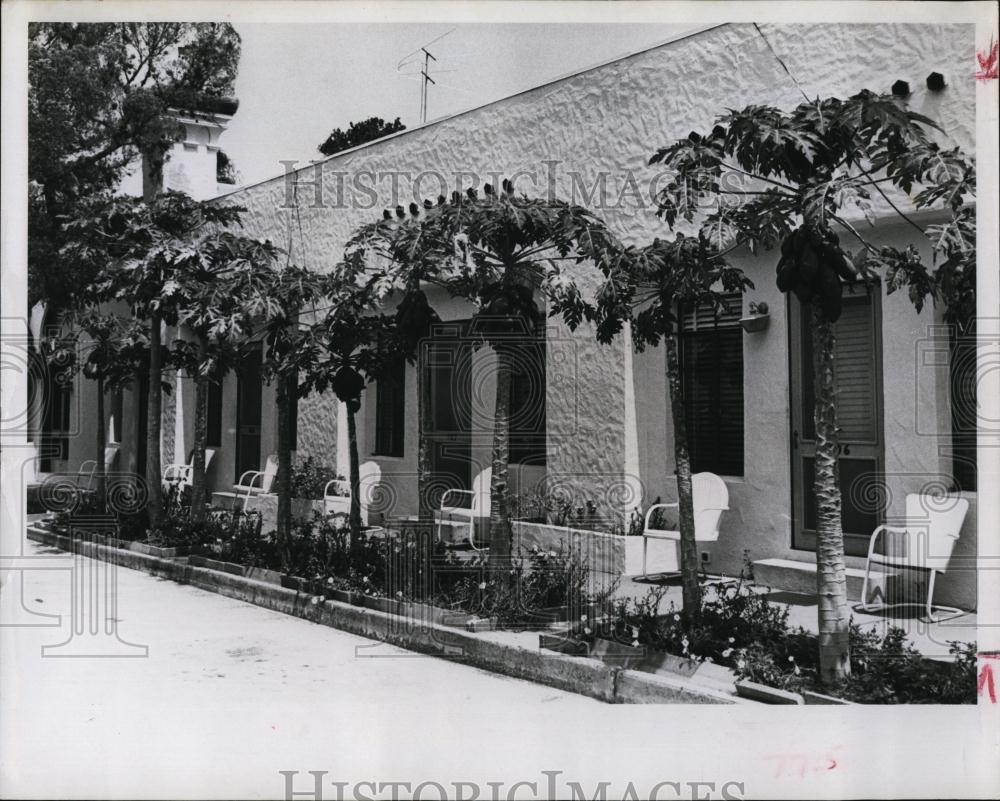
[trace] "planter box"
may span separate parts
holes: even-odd
[[[245,569],[245,577],[266,583],[281,586],[281,572],[259,567],[249,567]]]
[[[171,558],[190,555],[195,549],[189,546],[164,547],[149,545],[145,543],[137,542],[130,542],[127,547],[131,550],[147,555],[154,556],[161,558]]]
[[[810,691],[803,691],[801,695],[806,705],[856,705],[855,703],[847,700]]]
[[[600,585],[622,576],[642,575],[643,538],[639,536],[625,536],[523,521],[513,521],[514,552],[526,558],[535,545],[541,550],[576,554],[585,560],[591,572],[594,585]],[[647,544],[647,572],[651,574],[679,571],[679,558],[677,542],[670,540],[648,539]]]
[[[613,640],[597,637],[591,643],[569,634],[556,634],[542,633],[539,638],[540,648],[587,656],[613,666],[650,673],[665,673],[690,677],[700,669],[701,663],[695,660],[624,643]]]
[[[303,578],[281,574],[280,583],[282,587],[300,592],[311,593],[311,581]]]
[[[350,590],[334,589],[330,589],[327,594],[327,598],[343,603],[350,604],[356,606],[364,606],[364,596],[360,593]]]
[[[736,684],[737,694],[741,697],[751,700],[769,704],[786,705],[802,705],[804,701],[802,696],[797,693],[782,690],[746,680],[737,680]]]

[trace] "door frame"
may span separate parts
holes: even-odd
[[[800,301],[787,292],[786,303],[786,318],[788,322],[789,367],[789,448],[791,519],[790,544],[791,550],[816,552],[816,534],[804,528],[805,506],[805,493],[809,488],[802,486],[799,477],[801,470],[800,432],[803,428],[803,420],[799,419],[802,402],[802,347],[800,331],[802,309]],[[885,468],[883,340],[882,335],[882,286],[879,282],[867,289],[862,285],[854,291],[866,291],[871,300],[872,334],[874,349],[876,442],[874,449],[875,474],[884,480]],[[844,532],[845,556],[864,556],[872,532],[853,535]],[[885,509],[883,505],[877,512],[877,525],[885,521]],[[849,287],[845,286],[845,300],[851,297]]]

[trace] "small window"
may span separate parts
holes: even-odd
[[[405,383],[405,360],[399,359],[389,366],[376,383],[376,414],[375,455],[402,457],[404,453]]]
[[[222,421],[223,399],[223,389],[221,381],[210,381],[208,383],[207,424],[206,445],[217,448],[221,448],[222,442]]]
[[[742,296],[734,293],[726,296],[726,307],[717,313],[708,305],[683,310],[680,340],[681,378],[692,472],[708,472],[728,476],[742,476],[744,471],[743,340],[743,332],[739,322],[742,306]]]

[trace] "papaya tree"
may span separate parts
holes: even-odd
[[[511,182],[504,180],[499,190],[486,183],[482,197],[471,187],[465,194],[454,192],[449,203],[441,196],[436,205],[426,200],[422,209],[413,204],[410,211],[417,218],[416,235],[389,268],[410,276],[412,270],[430,260],[440,264],[438,279],[452,296],[469,300],[476,306],[472,327],[492,349],[496,358],[496,391],[493,430],[490,524],[490,558],[502,562],[510,556],[511,540],[508,473],[511,378],[517,344],[536,336],[546,317],[560,314],[572,330],[583,321],[581,293],[569,267],[587,260],[599,265],[621,253],[620,245],[601,220],[581,206],[556,199],[538,199],[517,195]]]
[[[118,197],[81,204],[76,216],[64,224],[71,241],[64,247],[63,257],[94,269],[93,293],[109,300],[128,304],[134,319],[144,321],[149,343],[149,393],[147,409],[147,461],[145,470],[150,528],[158,528],[163,512],[160,445],[162,421],[162,375],[169,365],[164,362],[163,326],[176,325],[179,313],[188,301],[184,293],[184,272],[195,249],[197,235],[208,225],[227,225],[238,220],[241,208],[200,203],[181,192],[165,192],[147,202],[134,198]]]
[[[672,241],[655,240],[651,245],[641,248],[628,248],[623,257],[604,262],[605,282],[598,290],[596,307],[589,315],[596,319],[598,340],[608,344],[628,321],[631,327],[632,343],[638,352],[665,341],[667,378],[670,401],[678,495],[683,612],[690,618],[697,615],[701,605],[701,593],[698,580],[699,560],[696,542],[690,459],[678,352],[679,314],[684,307],[707,307],[716,312],[726,307],[726,293],[741,292],[754,286],[740,269],[718,254],[705,238],[677,234]]]
[[[934,121],[908,109],[905,99],[864,91],[847,98],[808,99],[790,111],[755,105],[723,114],[709,133],[695,133],[657,151],[649,161],[672,169],[675,175],[658,197],[658,212],[670,227],[695,224],[720,256],[744,248],[753,255],[778,248],[777,283],[781,292],[793,292],[810,311],[815,403],[816,452],[813,490],[817,512],[817,573],[820,674],[826,684],[838,683],[850,674],[849,626],[838,458],[834,325],[840,316],[844,288],[884,279],[888,293],[905,286],[919,311],[928,295],[952,305],[974,288],[974,217],[967,205],[975,190],[974,165],[956,148],[945,148],[931,134],[942,131]],[[865,218],[873,226],[878,215],[900,218],[929,239],[938,266],[929,269],[912,243],[903,249],[873,245],[854,222]],[[939,209],[947,222],[923,229],[897,204]],[[854,253],[841,241],[848,237],[858,245]]]
[[[361,395],[367,383],[384,377],[384,372],[392,360],[402,355],[399,349],[394,316],[378,313],[376,299],[363,275],[364,260],[354,258],[346,260],[326,276],[325,303],[309,330],[309,336],[318,348],[298,349],[297,354],[312,353],[315,358],[301,359],[299,369],[300,393],[333,391],[340,402],[345,403],[348,429],[350,500],[349,523],[353,535],[361,534],[361,511],[360,462],[357,433],[356,416],[361,407]]]
[[[279,542],[286,544],[291,527],[292,416],[295,412],[295,401],[308,390],[308,384],[300,384],[299,372],[302,365],[312,363],[321,358],[319,348],[308,327],[299,318],[304,314],[314,313],[324,297],[327,282],[318,272],[290,263],[282,266],[263,260],[256,269],[242,273],[243,280],[235,284],[249,317],[255,320],[255,328],[262,334],[265,347],[264,368],[267,379],[276,385],[278,471],[276,479],[276,491],[278,496],[277,533]]]
[[[393,317],[395,347],[410,364],[418,364],[418,452],[417,456],[418,518],[425,522],[432,518],[430,490],[432,478],[430,444],[426,434],[431,428],[430,387],[421,374],[419,357],[421,344],[427,341],[440,318],[429,303],[424,289],[429,286],[442,286],[441,274],[443,266],[452,253],[452,248],[430,248],[421,244],[421,225],[413,211],[418,211],[414,203],[409,217],[402,207],[397,207],[395,217],[385,210],[383,219],[358,228],[346,245],[344,261],[354,275],[369,275],[366,283],[375,301],[382,303],[397,301]]]
[[[178,324],[186,326],[194,340],[175,340],[172,355],[174,364],[184,369],[195,382],[195,410],[191,486],[191,519],[204,520],[206,497],[206,455],[209,382],[220,382],[237,363],[240,347],[252,333],[255,322],[246,297],[267,292],[269,270],[275,265],[279,250],[268,240],[254,239],[217,227],[197,242],[197,247],[189,251],[178,274],[186,300],[178,313]]]
[[[76,310],[72,310],[62,319],[67,332],[44,343],[43,352],[50,357],[50,363],[60,367],[63,379],[67,380],[77,372],[96,384],[96,418],[94,426],[94,485],[95,497],[103,510],[106,499],[106,479],[105,450],[108,445],[105,408],[106,393],[118,391],[134,381],[136,374],[148,357],[148,342],[146,333],[141,324],[103,311],[97,305]],[[64,355],[71,352],[75,355],[67,360]]]

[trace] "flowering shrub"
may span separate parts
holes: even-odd
[[[335,479],[346,481],[343,476],[339,474],[333,468],[323,465],[310,456],[293,465],[291,478],[292,496],[296,498],[316,500],[322,500],[328,482]],[[347,489],[334,484],[331,488],[331,495],[348,495]]]

